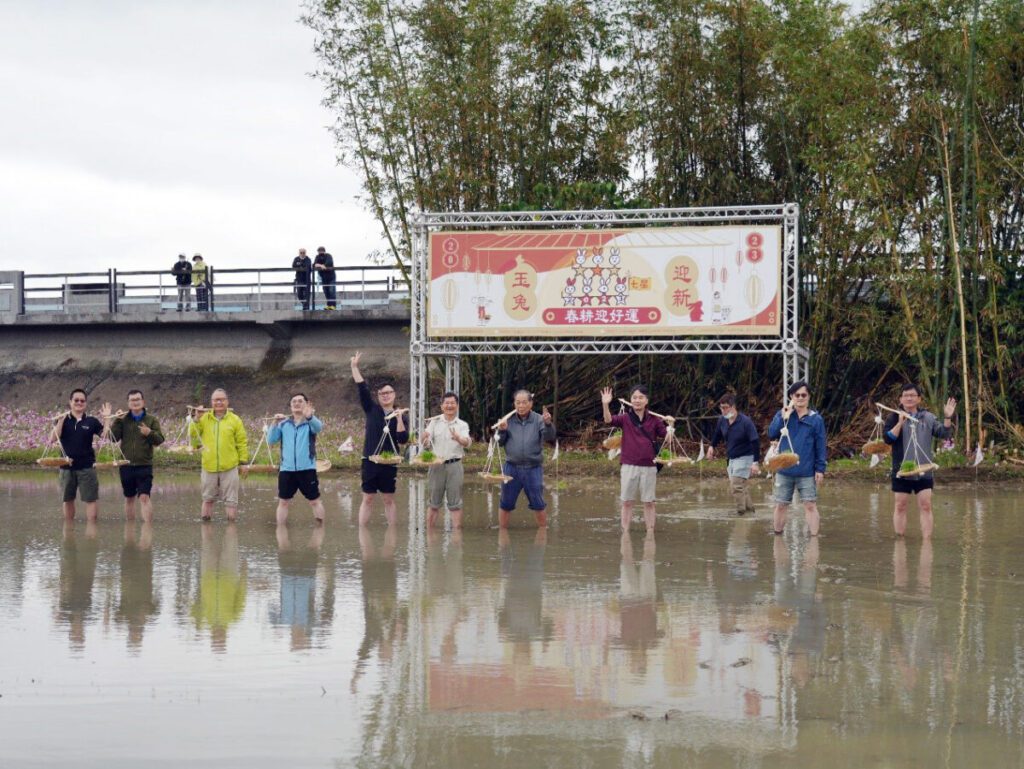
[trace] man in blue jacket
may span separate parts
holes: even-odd
[[[550,412],[544,407],[542,415],[533,410],[533,395],[524,389],[514,392],[515,414],[498,422],[498,443],[505,448],[506,458],[503,468],[503,473],[513,478],[502,485],[499,507],[499,528],[507,529],[520,492],[526,491],[529,509],[533,510],[538,527],[545,528],[547,522],[545,501],[543,497],[543,441],[555,441],[556,431]]]
[[[304,394],[296,393],[290,400],[291,417],[282,419],[269,429],[267,437],[268,444],[281,443],[281,458],[278,482],[278,505],[276,515],[277,525],[287,524],[290,502],[298,490],[310,503],[317,523],[322,525],[324,518],[324,508],[320,496],[316,466],[316,435],[323,429],[322,421],[316,417],[313,407]]]
[[[817,495],[817,485],[821,483],[826,469],[826,434],[823,418],[809,407],[809,389],[805,381],[797,381],[787,391],[787,403],[774,417],[768,428],[769,440],[779,440],[784,427],[788,428],[789,440],[800,460],[798,464],[780,471],[775,476],[774,494],[775,502],[773,526],[775,535],[783,534],[787,510],[792,500],[794,489],[798,491],[805,510],[805,516],[810,536],[815,536],[819,533],[820,518],[816,503]],[[789,449],[788,443],[782,448]]]

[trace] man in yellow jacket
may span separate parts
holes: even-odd
[[[228,521],[236,521],[239,490],[239,473],[238,466],[248,460],[247,436],[243,421],[229,409],[228,393],[219,387],[211,395],[211,410],[200,409],[198,419],[189,423],[189,433],[192,446],[202,448],[202,471],[201,476],[202,498],[202,520],[211,521],[214,501],[223,501]]]

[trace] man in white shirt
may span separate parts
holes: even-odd
[[[462,527],[462,491],[464,476],[462,461],[464,451],[471,443],[468,424],[457,417],[459,399],[457,394],[449,391],[442,396],[441,405],[442,414],[429,420],[425,425],[421,441],[424,447],[433,451],[445,463],[432,466],[429,471],[428,479],[429,497],[427,526],[432,528],[438,516],[442,504],[446,499],[454,530]]]

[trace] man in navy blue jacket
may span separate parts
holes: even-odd
[[[714,447],[724,440],[728,459],[727,472],[738,515],[743,515],[754,510],[748,486],[748,480],[752,474],[759,474],[758,458],[760,454],[760,444],[757,429],[750,418],[736,409],[736,397],[729,392],[719,399],[721,415],[717,423],[706,456],[709,461],[714,458]]]
[[[826,435],[824,422],[820,414],[809,407],[809,389],[805,381],[797,381],[787,391],[787,403],[774,417],[768,429],[769,440],[779,440],[785,427],[788,431],[789,440],[781,447],[787,451],[791,441],[793,451],[799,456],[799,463],[776,473],[774,491],[775,505],[773,522],[775,535],[783,534],[787,510],[792,500],[794,489],[798,491],[805,510],[805,516],[810,536],[815,536],[819,533],[820,518],[816,503],[817,497],[817,486],[822,482],[826,466]]]

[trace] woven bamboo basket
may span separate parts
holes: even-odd
[[[478,472],[478,476],[487,481],[494,482],[506,483],[512,479],[513,477],[499,473]]]
[[[57,468],[66,467],[72,464],[71,458],[55,456],[56,457],[43,457],[36,460],[36,463],[42,467],[51,468]]]
[[[883,440],[870,440],[863,445],[862,450],[862,454],[870,456],[871,455],[886,455],[891,454],[892,447]]]
[[[371,462],[384,465],[400,465],[402,461],[402,457],[396,454],[391,456],[384,456],[377,454],[375,454],[368,457]]]
[[[896,473],[897,478],[910,478],[919,476],[934,470],[938,469],[938,465],[933,463],[917,464],[912,470],[901,470]]]
[[[178,444],[180,445],[170,446],[165,449],[168,453],[181,454],[193,454],[196,450],[192,446],[185,444]]]
[[[670,467],[676,464],[693,464],[694,460],[688,457],[683,457],[675,456],[669,459],[655,458],[654,463],[665,467]]]
[[[609,435],[603,442],[602,445],[605,449],[615,449],[621,447],[622,439],[622,434],[620,432]]]
[[[418,454],[410,460],[410,465],[421,466],[429,466],[440,465],[444,463],[445,460],[435,454],[432,459],[426,460],[423,459],[422,454]]]
[[[129,461],[125,458],[120,460],[116,460],[97,462],[94,464],[94,468],[100,470],[116,469],[122,466],[128,465]]]
[[[317,459],[315,464],[316,466],[316,471],[319,473],[326,472],[331,469],[332,465],[331,460],[321,459]]]
[[[766,465],[768,470],[772,472],[776,472],[799,464],[800,458],[796,453],[789,451],[777,453],[774,457],[767,460]]]
[[[244,475],[251,473],[277,473],[278,468],[271,464],[253,464],[251,465],[241,465],[239,468],[241,473]]]

